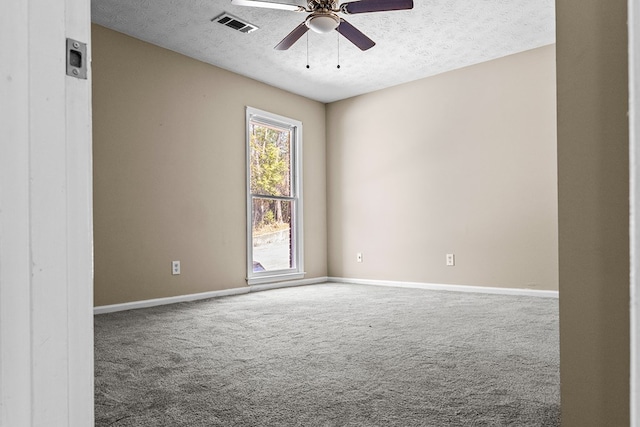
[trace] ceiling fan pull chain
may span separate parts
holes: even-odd
[[[340,69],[340,33],[337,33],[337,69]]]
[[[306,45],[307,63],[306,68],[308,69],[310,68],[309,61],[309,36],[307,31],[306,38]]]

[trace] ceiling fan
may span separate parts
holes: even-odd
[[[365,0],[351,1],[339,4],[339,0],[307,0],[307,7],[291,4],[287,4],[258,0],[232,0],[232,4],[236,5],[302,12],[306,12],[310,15],[280,42],[275,46],[275,50],[287,50],[310,29],[318,33],[328,33],[334,29],[363,51],[369,49],[375,45],[373,41],[348,22],[337,15],[337,13],[352,14],[413,9],[413,0]]]

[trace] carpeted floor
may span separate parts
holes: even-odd
[[[96,426],[202,427],[303,426],[559,426],[559,380],[558,299],[447,292],[341,284],[324,284],[274,290],[231,297],[95,316],[95,372]]]

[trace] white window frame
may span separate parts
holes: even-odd
[[[247,106],[245,123],[246,129],[245,141],[246,149],[246,172],[247,240],[246,244],[247,252],[247,284],[253,285],[300,279],[304,278],[303,211],[302,160],[302,145],[303,127],[301,121],[282,116],[255,108]],[[253,208],[253,197],[250,186],[250,157],[251,152],[250,141],[250,123],[252,119],[265,123],[292,130],[291,144],[292,150],[292,196],[295,200],[292,215],[293,228],[292,237],[292,252],[295,259],[294,268],[280,270],[257,272],[253,272],[253,238],[252,234]]]

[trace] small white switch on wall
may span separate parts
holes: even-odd
[[[453,254],[446,254],[446,266],[455,266],[455,255]]]
[[[181,273],[180,268],[180,261],[172,261],[172,275],[178,275]]]
[[[363,258],[362,253],[357,253],[357,257],[356,258],[358,263],[362,263],[363,262]]]

